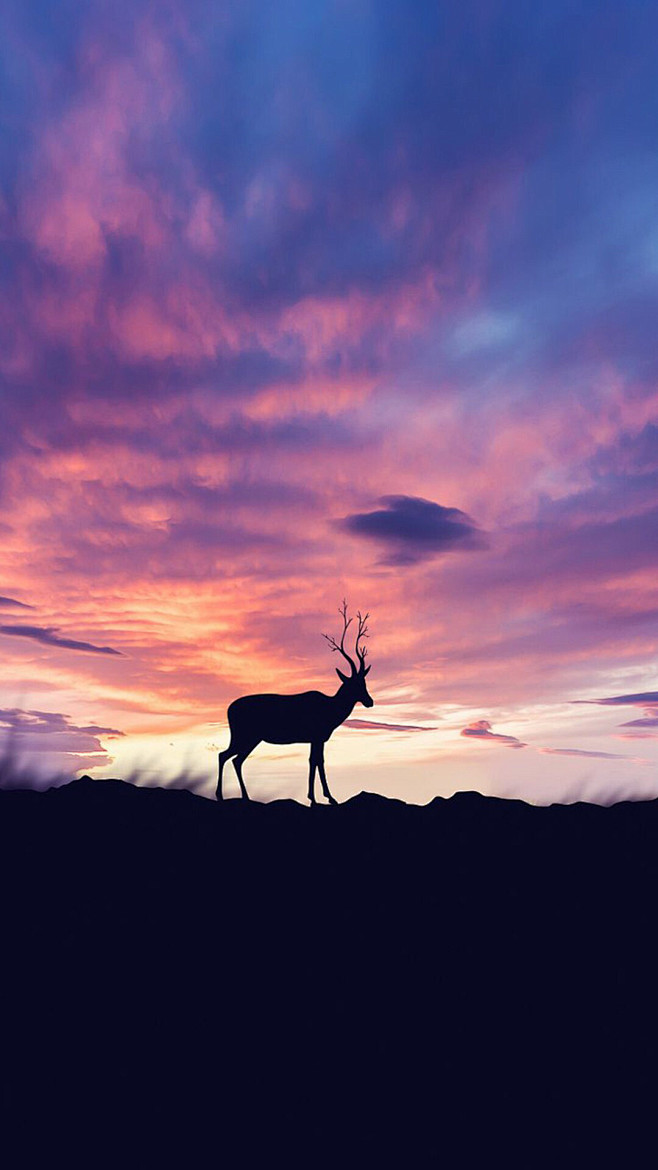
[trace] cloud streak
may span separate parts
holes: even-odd
[[[96,654],[116,656],[121,656],[121,652],[108,646],[98,646],[88,642],[71,639],[59,636],[56,628],[33,626],[0,624],[0,633],[12,637],[20,637],[33,640],[44,645]]]
[[[6,596],[0,596],[0,608],[7,608],[34,609],[34,607],[28,604]]]
[[[516,737],[492,732],[492,724],[487,720],[483,719],[475,721],[461,730],[460,734],[465,737],[469,737],[495,743],[500,745],[517,749],[521,749],[527,747],[528,745]]]
[[[115,728],[94,724],[78,725],[64,713],[13,707],[0,709],[0,784],[24,784],[59,773],[68,776],[83,768],[104,766],[112,762],[100,739],[117,740],[123,738],[123,732]]]
[[[535,749],[542,754],[574,757],[577,758],[585,758],[615,760],[627,760],[630,758],[622,754],[594,751],[579,749],[570,749],[545,747]]]
[[[403,732],[414,732],[435,731],[436,727],[429,727],[407,724],[399,724],[366,720],[358,718],[350,718],[345,720],[343,726],[350,727],[361,730],[373,730]]]
[[[628,705],[644,707],[658,706],[658,691],[649,691],[632,694],[627,694],[588,700],[576,700],[575,702],[596,704],[603,706],[617,706]]]
[[[494,733],[492,729],[492,725],[487,719],[481,719],[473,722],[461,730],[461,736],[474,738],[478,740],[516,749],[525,748],[543,755],[576,758],[625,761],[637,764],[648,764],[647,760],[611,752],[573,748],[560,748],[539,746],[522,741],[513,736]]]

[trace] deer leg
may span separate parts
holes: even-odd
[[[241,749],[235,756],[233,763],[240,786],[243,799],[250,800],[242,776],[242,764],[257,745],[259,741],[256,741],[245,749]]]
[[[216,792],[216,800],[223,800],[222,782],[223,768],[228,759],[235,755],[235,750],[230,746],[218,755],[218,782]]]
[[[321,745],[319,750],[318,765],[318,770],[324,796],[332,804],[337,804],[337,802],[330,792],[327,783],[324,762],[324,745]]]
[[[311,804],[315,804],[314,786],[316,767],[317,769],[317,749],[316,745],[311,745],[309,764],[309,775],[308,798]]]

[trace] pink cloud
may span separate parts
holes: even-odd
[[[393,724],[385,722],[379,722],[357,718],[350,718],[345,720],[343,726],[350,727],[361,730],[375,730],[401,732],[420,732],[437,730],[435,727],[426,727],[407,724]]]
[[[492,724],[487,720],[484,719],[475,721],[461,730],[460,735],[467,737],[471,737],[489,742],[492,742],[518,749],[528,746],[516,737],[499,734],[492,731]]]
[[[647,765],[649,761],[639,758],[604,751],[569,748],[546,747],[529,744],[511,736],[501,735],[493,732],[491,723],[485,718],[474,722],[461,730],[460,735],[515,748],[527,748],[543,755],[577,758],[587,758],[605,760],[623,760],[637,764]]]
[[[614,753],[567,748],[569,749],[545,747],[539,747],[535,749],[541,754],[600,759],[605,759],[628,760],[630,757]]]

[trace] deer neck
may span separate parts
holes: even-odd
[[[354,698],[346,684],[342,683],[339,689],[333,697],[336,715],[339,716],[336,725],[337,726],[349,717],[356,703],[356,698]]]

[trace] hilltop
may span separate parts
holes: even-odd
[[[245,1118],[316,1118],[322,1146],[333,1140],[322,1127],[329,1114],[349,1123],[409,1152],[417,1139],[439,1151],[443,1139],[435,1126],[462,1124],[464,1144],[474,1141],[464,1109],[474,1103],[490,1127],[543,1109],[563,1115],[618,1088],[620,1060],[638,1101],[653,1089],[639,1077],[640,1059],[654,1038],[652,1004],[657,973],[653,941],[658,885],[658,802],[538,807],[463,792],[419,808],[364,792],[339,806],[307,808],[292,801],[215,803],[187,792],[84,779],[46,792],[0,791],[0,871],[6,988],[13,1033],[5,1048],[12,1110],[21,1109],[39,1087],[67,1107],[133,1109],[136,1101],[168,1131],[181,1108],[232,1123],[242,1116],[246,1144],[260,1140]]]

